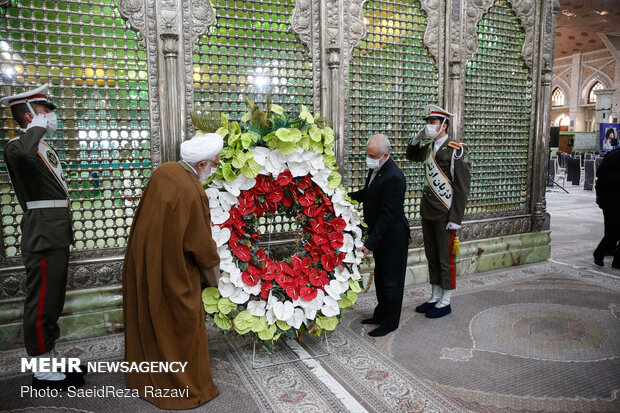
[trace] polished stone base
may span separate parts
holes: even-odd
[[[122,306],[122,293],[120,284],[106,287],[68,291],[64,310],[59,322],[61,329],[60,342],[84,338],[101,336],[122,331],[123,327]],[[461,252],[457,259],[457,275],[470,274],[546,260],[550,255],[550,235],[549,231],[529,233],[465,242],[461,242]],[[0,351],[23,347],[22,323],[23,297],[0,301]],[[428,282],[428,272],[423,247],[409,250],[406,284],[408,285]],[[364,284],[368,285],[373,263],[371,258],[366,266],[362,268],[364,275]],[[369,289],[375,289],[372,284]]]

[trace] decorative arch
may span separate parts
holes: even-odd
[[[607,75],[601,72],[598,72],[590,77],[585,83],[584,81],[580,94],[580,104],[588,104],[588,98],[590,91],[594,85],[598,82],[602,83],[605,88],[610,88],[613,83],[612,79]]]
[[[561,126],[565,123],[563,123],[563,121],[565,118],[567,122],[565,124],[567,126],[571,125],[570,124],[570,116],[566,113],[562,113],[555,117],[555,119],[553,121],[552,126]]]
[[[554,76],[552,83],[552,88],[551,86],[552,93],[557,89],[555,88],[560,88],[564,94],[564,106],[569,106],[571,92],[570,85],[565,80],[558,76]]]

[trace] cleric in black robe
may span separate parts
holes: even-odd
[[[367,165],[370,170],[363,189],[349,194],[351,198],[363,204],[364,216],[369,231],[367,240],[361,248],[365,255],[372,251],[375,262],[374,277],[378,304],[375,309],[372,318],[363,320],[362,324],[379,324],[378,328],[369,332],[370,336],[383,336],[398,328],[402,306],[409,236],[409,225],[404,212],[406,181],[402,172],[390,156],[390,142],[386,135],[376,134],[369,139],[366,147]]]

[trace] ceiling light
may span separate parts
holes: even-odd
[[[602,11],[594,10],[594,12],[602,16],[609,14],[609,12],[604,10]]]
[[[568,10],[562,10],[562,14],[568,17],[575,17],[578,16],[574,13]]]

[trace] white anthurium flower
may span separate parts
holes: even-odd
[[[226,260],[220,260],[220,270],[226,272],[230,274],[234,272],[235,270],[239,270],[236,264],[233,260],[232,257]]]
[[[334,275],[336,280],[342,282],[346,281],[350,278],[348,272],[344,266],[340,265],[335,268]]]
[[[293,314],[290,318],[286,320],[287,324],[296,329],[299,329],[302,323],[305,319],[304,310],[300,308],[295,308],[293,312]]]
[[[259,281],[256,285],[252,286],[250,286],[244,283],[242,289],[249,294],[257,296],[260,295],[262,282]]]
[[[345,292],[349,286],[346,282],[341,282],[336,279],[330,281],[330,283],[324,287],[325,292],[330,296],[336,300],[340,300],[340,294]]]
[[[282,172],[286,169],[285,158],[279,150],[274,150],[269,153],[265,166],[266,170],[275,178]]]
[[[346,253],[353,250],[354,248],[354,240],[352,236],[348,233],[344,233],[343,236],[343,245],[339,248],[340,252],[344,252]]]
[[[209,189],[210,188],[220,189],[224,187],[223,186],[224,181],[223,181],[219,179],[214,179],[209,185]]]
[[[227,221],[230,217],[230,213],[226,211],[222,210],[222,209],[219,205],[215,208],[211,208],[210,212],[211,216],[211,220],[213,224],[218,225],[222,224]]]
[[[356,281],[360,279],[361,278],[361,274],[360,274],[358,265],[354,265],[352,266],[352,270],[351,279],[352,279]]]
[[[234,293],[236,289],[234,285],[232,284],[228,278],[229,277],[222,276],[219,280],[218,285],[218,289],[222,297],[229,297]]]
[[[267,309],[265,314],[267,322],[270,325],[274,325],[277,320],[274,313],[273,308],[268,308],[270,309]]]
[[[339,315],[340,311],[337,300],[336,300],[330,296],[326,296],[324,300],[324,305],[322,306],[321,311],[325,317],[330,317],[334,316]]]
[[[309,173],[309,169],[306,163],[304,162],[289,162],[288,164],[289,170],[290,170],[293,177],[302,177],[308,174]]]
[[[273,309],[274,314],[277,319],[282,321],[286,321],[293,316],[294,311],[294,307],[291,301],[281,302],[279,301],[274,304]]]
[[[356,264],[356,258],[355,251],[352,251],[348,252],[343,260],[343,262],[352,264]]]
[[[241,191],[239,187],[240,185],[239,178],[238,178],[233,181],[229,182],[224,182],[224,188],[227,192],[236,197],[240,195]]]
[[[222,228],[216,225],[211,227],[212,233],[212,238],[215,242],[218,247],[222,246],[223,245],[229,241],[231,234],[231,233],[230,229],[226,228]]]
[[[215,188],[209,188],[205,190],[205,194],[206,194],[209,200],[209,205],[210,209],[218,208],[220,207],[220,203],[218,198],[219,190]]]
[[[246,303],[249,299],[250,295],[241,288],[235,288],[235,291],[231,295],[229,298],[232,302],[238,304],[242,304]]]
[[[288,155],[286,155],[286,161],[287,163],[294,162],[303,162],[303,154],[304,152],[302,148],[298,147],[294,152]]]
[[[313,307],[305,307],[307,308],[303,308],[305,318],[309,320],[313,320],[316,318],[316,314],[318,310],[317,308]]]
[[[232,256],[231,252],[227,246],[228,245],[223,245],[219,247],[218,248],[218,255],[220,258],[220,260],[225,260],[229,258],[232,258]]]
[[[362,242],[361,238],[355,238],[354,245],[356,249],[361,247],[363,246],[363,242]]]
[[[325,168],[325,164],[324,164],[322,155],[316,154],[318,155],[316,155],[309,159],[310,164],[311,164],[313,169],[320,170],[327,170],[327,168]],[[332,171],[328,170],[330,174],[331,172]]]
[[[259,317],[266,315],[266,302],[264,301],[257,301],[253,300],[255,301],[249,301],[247,306],[247,310],[253,315]]]
[[[222,191],[220,192],[219,193],[219,202],[221,206],[224,211],[228,211],[234,206],[238,204],[238,198],[231,194],[227,192]]]
[[[239,189],[242,190],[246,190],[250,189],[254,187],[256,183],[256,179],[254,178],[249,178],[242,174],[240,174],[235,181],[235,182],[239,181]]]
[[[270,149],[263,147],[254,147],[251,151],[254,155],[254,161],[260,166],[265,166],[268,154],[272,151]]]
[[[245,284],[242,279],[241,274],[241,272],[239,268],[235,266],[233,270],[229,272],[229,277],[231,282],[235,287],[242,288]]]
[[[315,297],[315,299],[310,302],[312,305],[316,305],[317,309],[321,309],[320,308],[323,304],[325,296],[325,293],[321,290],[317,290],[317,297]]]

